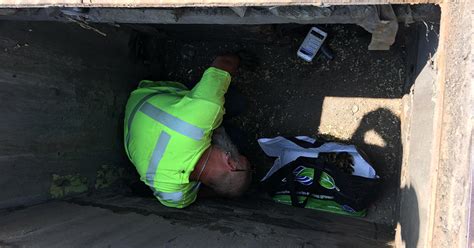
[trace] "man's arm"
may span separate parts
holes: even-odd
[[[238,68],[239,62],[239,57],[235,55],[226,55],[224,56],[219,56],[215,59],[210,68],[205,71],[200,81],[190,92],[189,96],[193,98],[202,99],[223,105],[224,101],[224,95],[227,91],[231,80],[231,75],[235,75]]]

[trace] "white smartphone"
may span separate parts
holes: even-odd
[[[311,62],[314,58],[320,48],[325,40],[327,36],[327,33],[315,27],[312,27],[310,31],[309,31],[307,35],[297,52],[297,56],[308,62]]]

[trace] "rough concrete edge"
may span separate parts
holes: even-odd
[[[467,1],[462,0],[454,3],[450,2],[441,5],[442,13],[440,32],[440,41],[435,63],[437,71],[435,102],[435,128],[433,134],[435,141],[433,145],[432,163],[430,167],[430,176],[434,178],[430,184],[432,191],[430,196],[431,200],[429,208],[428,229],[418,235],[426,237],[426,243],[417,245],[420,247],[468,247],[469,238],[472,234],[468,226],[473,217],[471,212],[473,179],[471,174],[474,170],[472,158],[474,151],[473,143],[474,137],[472,122],[474,116],[473,89],[472,85],[474,76],[474,61],[471,57],[474,53],[472,29],[462,25],[464,20],[469,18],[469,12],[471,16],[471,22],[474,22],[474,11]],[[405,183],[403,179],[406,172],[406,153],[409,149],[410,129],[409,120],[403,125],[402,139],[404,150],[403,164],[401,174],[401,186]],[[408,119],[412,114],[412,108],[413,94],[408,94],[403,98],[404,114],[403,118]],[[397,225],[395,247],[404,247],[400,238],[401,226]],[[458,33],[464,34],[467,28],[470,32],[470,40],[462,40]],[[471,51],[466,54],[462,53],[463,49],[471,40]],[[452,176],[454,174],[467,175],[464,181]],[[450,134],[461,129],[461,134],[453,138]],[[457,157],[463,157],[465,163],[457,164]],[[455,148],[459,148],[459,144],[466,144],[463,150],[456,151]],[[458,90],[460,85],[466,86],[466,91]],[[464,110],[468,116],[458,115]],[[443,192],[443,188],[449,188],[449,190]],[[470,56],[471,60],[463,61]],[[458,64],[453,66],[453,62]]]
[[[444,0],[367,0],[363,1],[359,0],[330,0],[326,1],[322,0],[261,0],[254,1],[242,0],[224,1],[226,0],[209,0],[205,1],[193,0],[166,0],[158,1],[146,0],[133,2],[126,0],[65,0],[61,1],[47,0],[22,0],[18,1],[12,0],[5,0],[0,3],[0,8],[43,8],[50,7],[83,7],[88,8],[92,7],[131,8],[143,8],[156,7],[160,8],[167,7],[177,8],[182,7],[233,7],[256,6],[276,6],[299,5],[327,6],[334,5],[371,5],[394,4],[440,4]]]
[[[437,174],[433,196],[434,203],[431,205],[427,247],[468,247],[468,228],[470,205],[471,205],[470,192],[471,183],[470,172],[473,165],[470,161],[473,111],[472,106],[472,81],[473,73],[472,62],[466,59],[472,58],[472,51],[468,50],[470,44],[472,48],[472,29],[462,25],[469,25],[469,21],[473,14],[473,6],[467,0],[454,3],[442,3],[442,11],[440,37],[440,46],[437,64],[439,70],[438,84],[443,90],[441,94],[442,102],[439,111],[440,124],[439,149],[438,159]],[[469,51],[464,55],[465,50]]]
[[[470,158],[470,185],[469,200],[471,203],[468,210],[468,217],[467,236],[468,234],[467,240],[467,244],[471,244],[471,247],[474,247],[474,230],[473,232],[474,224],[474,205],[473,207],[472,203],[474,200],[474,164],[473,166],[474,160],[474,126],[472,130],[471,128],[471,136],[470,153],[471,151]],[[472,66],[474,66],[474,61],[471,61]],[[474,46],[472,49],[473,53],[474,51]],[[473,76],[474,78],[474,74],[473,72]]]
[[[439,172],[438,167],[439,169],[442,136],[444,107],[445,85],[445,76],[444,66],[446,58],[446,37],[445,35],[447,27],[449,30],[449,24],[443,15],[446,5],[442,5],[441,8],[440,34],[438,48],[435,60],[435,68],[437,72],[436,86],[435,84],[436,92],[434,98],[436,104],[434,112],[434,122],[435,126],[433,136],[433,144],[432,148],[433,150],[431,159],[432,163],[430,169],[430,176],[432,179],[430,183],[432,189],[431,193],[429,206],[427,232],[424,234],[426,242],[422,247],[431,247],[433,228],[434,224],[436,203]]]
[[[470,168],[470,182],[469,197],[470,205],[468,210],[468,215],[469,221],[467,229],[467,239],[468,245],[474,246],[474,230],[473,232],[474,224],[474,208],[473,204],[474,198],[474,124],[473,126],[474,114],[474,61],[474,31],[472,31],[474,27],[474,8],[471,4],[470,9],[471,16],[470,17],[471,21],[471,34],[470,39],[471,49],[470,53],[471,59],[468,63],[467,68],[471,68],[466,73],[468,78],[470,78],[471,82],[471,106],[471,132],[470,155],[470,162],[469,160]]]

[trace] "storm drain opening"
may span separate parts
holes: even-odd
[[[360,235],[354,243],[375,247],[389,243],[394,237],[394,228],[399,220],[401,172],[404,161],[404,137],[409,120],[405,101],[412,93],[415,81],[436,48],[436,33],[439,27],[439,16],[416,6],[408,13],[408,7],[378,8],[378,21],[363,15],[356,7],[347,7],[295,9],[273,8],[223,9],[218,8],[169,10],[71,9],[62,8],[54,9],[20,10],[13,14],[3,15],[0,23],[2,79],[6,86],[3,91],[10,125],[7,141],[12,145],[5,151],[12,168],[20,167],[29,172],[22,180],[37,183],[3,192],[0,208],[41,202],[45,199],[63,199],[71,204],[100,207],[118,213],[135,213],[160,216],[174,223],[218,231],[223,234],[273,236],[269,230],[248,230],[251,225],[274,228],[283,238],[277,242],[289,242],[290,238],[282,234],[288,229],[330,235],[328,244],[340,244],[336,237],[354,233]],[[231,137],[256,170],[250,190],[240,199],[199,199],[191,206],[183,210],[167,209],[153,198],[153,192],[143,185],[123,149],[123,121],[125,104],[131,91],[136,88],[140,80],[173,81],[185,84],[198,82],[216,56],[237,51],[251,54],[259,63],[245,63],[245,59],[231,83],[232,99],[241,110],[237,115],[225,118],[226,126],[235,131]],[[369,208],[366,217],[354,218],[292,207],[273,202],[263,189],[260,181],[272,166],[273,160],[264,154],[256,140],[277,137],[310,136],[319,140],[353,144],[363,151],[381,179],[376,200]],[[307,62],[296,55],[308,31],[314,27],[324,31],[328,35],[312,62]],[[322,236],[301,238],[301,242],[313,242]],[[158,11],[160,19],[149,14]],[[324,225],[336,230],[327,230]]]

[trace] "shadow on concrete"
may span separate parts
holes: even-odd
[[[390,109],[380,108],[364,115],[360,122],[359,126],[353,134],[351,139],[348,142],[356,145],[364,151],[368,156],[377,172],[382,178],[385,184],[390,184],[389,188],[396,187],[399,183],[400,174],[399,169],[401,165],[402,144],[400,139],[401,135],[401,125],[400,120]],[[384,142],[384,146],[369,144],[365,141],[365,136],[371,131],[376,133]],[[388,168],[385,166],[390,166],[393,168]]]
[[[379,197],[394,197],[403,201],[402,204],[410,206],[410,211],[403,211],[403,216],[400,216],[400,202],[396,200],[396,204],[392,210],[397,219],[401,233],[401,239],[407,248],[417,247],[419,236],[420,220],[418,199],[415,188],[409,186],[399,189],[401,175],[400,174],[400,169],[402,165],[402,160],[401,156],[403,148],[400,138],[401,136],[400,119],[388,109],[380,108],[365,115],[362,119],[359,126],[351,138],[350,143],[358,144],[361,149],[367,152],[372,164],[383,180],[382,187],[382,191]],[[370,131],[375,131],[385,142],[385,147],[367,144],[364,140],[364,135]],[[388,165],[395,166],[395,168],[381,168]],[[388,208],[391,206],[382,206]],[[388,162],[392,159],[392,163]]]
[[[356,146],[367,155],[367,159],[374,168],[381,179],[380,192],[379,190],[378,199],[370,209],[368,218],[376,222],[380,222],[393,225],[397,224],[399,213],[399,198],[400,172],[402,161],[403,150],[401,140],[401,125],[400,118],[389,109],[383,108],[379,108],[364,115],[360,121],[358,128],[353,133],[351,138],[347,140],[339,139],[325,135],[320,136],[325,140],[357,145]],[[383,141],[383,145],[367,143],[366,136],[370,133],[375,133]]]
[[[403,216],[400,217],[399,223],[401,231],[401,237],[402,241],[405,245],[406,248],[414,248],[418,246],[419,236],[420,220],[419,211],[419,207],[417,195],[415,189],[411,187],[406,187],[400,190],[403,196],[402,201],[408,202],[411,206],[411,211],[404,211]]]
[[[375,169],[382,180],[381,189],[377,198],[385,200],[375,202],[375,208],[372,208],[376,215],[391,215],[395,216],[394,223],[398,223],[401,231],[401,239],[407,248],[417,247],[419,236],[420,220],[418,198],[415,188],[411,187],[406,187],[399,189],[401,175],[400,171],[402,160],[401,156],[403,148],[400,138],[401,137],[400,120],[390,109],[380,108],[366,114],[361,120],[359,126],[349,140],[345,140],[337,139],[333,137],[323,136],[324,139],[344,143],[356,144],[368,157],[369,161]],[[369,144],[363,139],[368,132],[375,132],[383,139],[385,146]],[[400,216],[400,195],[403,195],[402,204],[411,206],[409,210],[403,212],[403,216]],[[386,198],[395,198],[387,202]],[[390,166],[393,168],[386,168]]]

